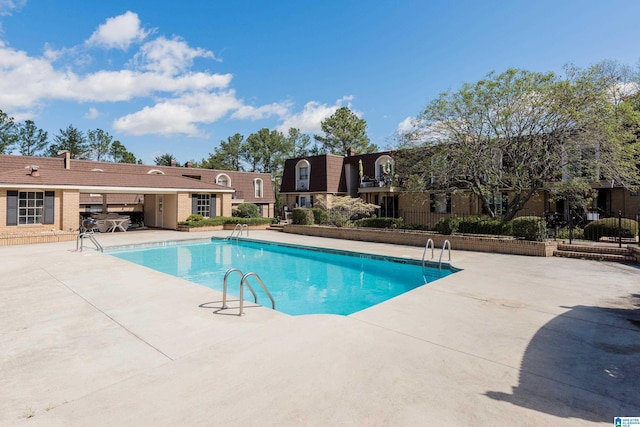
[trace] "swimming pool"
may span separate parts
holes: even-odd
[[[274,298],[277,310],[292,315],[321,313],[347,315],[377,304],[420,286],[451,274],[454,270],[447,267],[423,267],[420,261],[350,252],[251,240],[215,240],[203,242],[163,244],[164,245],[107,251],[110,255],[206,286],[222,292],[224,275],[230,268],[237,268],[243,273],[254,272],[258,274]],[[230,275],[228,281],[228,293],[238,298],[240,275]],[[270,301],[251,277],[249,282],[258,295],[260,304],[270,308]],[[244,300],[252,301],[252,295],[245,291]]]

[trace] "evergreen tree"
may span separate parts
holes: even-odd
[[[49,144],[47,131],[37,128],[32,120],[27,120],[22,124],[18,125],[18,129],[17,140],[20,154],[24,156],[37,156],[42,154]]]

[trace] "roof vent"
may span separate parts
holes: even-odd
[[[33,177],[39,177],[40,175],[39,170],[39,166],[35,165],[29,165],[31,166],[27,166],[26,169],[30,169],[30,175]]]

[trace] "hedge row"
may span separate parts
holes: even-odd
[[[533,241],[543,241],[546,237],[546,222],[544,218],[536,216],[526,216],[518,217],[510,221],[506,221],[497,218],[481,217],[452,217],[440,219],[435,226],[435,231],[444,234],[460,233],[513,236],[521,239]],[[636,220],[622,218],[620,230],[617,218],[608,218],[591,222],[584,229],[584,238],[596,241],[604,236],[611,237],[617,237],[632,238],[638,235],[639,226]],[[373,217],[358,220],[353,224],[358,227],[412,229],[426,229],[425,225],[417,227],[403,222],[402,218]],[[293,223],[301,225],[327,224],[327,212],[318,208],[309,209],[305,208],[297,208],[293,210],[292,219]],[[574,238],[582,237],[582,230]]]
[[[196,228],[196,227],[215,226],[227,224],[236,224],[259,225],[270,224],[274,222],[274,218],[266,218],[262,217],[254,218],[228,217],[217,217],[198,219],[196,215],[192,215],[185,221],[180,221],[178,225]]]
[[[584,237],[588,240],[597,241],[602,237],[612,237],[633,238],[638,235],[638,222],[632,219],[624,218],[606,218],[594,221],[593,221],[586,225],[584,229]]]

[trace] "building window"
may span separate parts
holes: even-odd
[[[296,190],[309,190],[310,171],[311,167],[310,163],[306,160],[300,160],[296,165]]]
[[[310,208],[314,207],[313,206],[313,197],[311,196],[298,196],[297,199],[297,207]]]
[[[506,208],[508,204],[508,194],[503,192],[497,192],[489,197],[489,204],[490,208],[495,214],[500,215],[504,215],[506,212]],[[482,211],[483,214],[488,214],[488,212],[483,204]]]
[[[221,185],[226,187],[230,187],[231,185],[231,180],[229,176],[225,174],[221,174],[216,177],[216,184]]]
[[[44,202],[44,192],[19,192],[18,199],[18,225],[29,224],[43,224]]]
[[[430,212],[435,213],[442,214],[451,213],[451,198],[450,194],[444,193],[430,193]]]
[[[262,198],[263,196],[263,183],[262,179],[255,179],[254,182],[254,187],[255,197],[258,198]]]
[[[375,172],[376,176],[375,177],[378,182],[382,182],[387,185],[391,183],[392,179],[394,166],[394,162],[392,158],[387,155],[383,155],[376,160],[375,165]]]
[[[308,167],[305,166],[298,169],[299,173],[299,179],[302,180],[308,180]]]
[[[195,208],[193,213],[201,215],[205,217],[211,217],[211,196],[208,194],[194,194],[193,198],[196,198],[195,204]]]

